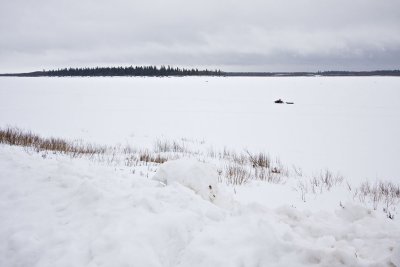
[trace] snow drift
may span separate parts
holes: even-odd
[[[400,259],[399,247],[400,227],[396,220],[389,220],[381,214],[352,203],[312,211],[299,209],[286,202],[286,186],[274,185],[276,195],[266,194],[258,195],[259,201],[253,202],[248,194],[242,194],[235,206],[222,207],[209,201],[207,185],[216,179],[213,166],[190,160],[173,161],[161,166],[156,175],[160,180],[166,182],[168,186],[160,186],[158,181],[145,178],[154,171],[147,164],[138,168],[146,175],[134,174],[122,166],[108,166],[82,158],[71,158],[66,155],[27,153],[23,148],[0,145],[0,266],[40,267],[83,266],[95,267],[106,266],[202,267],[215,266],[245,267],[264,266],[398,266]],[[267,205],[271,202],[280,202],[279,207],[271,208]],[[259,187],[246,188],[257,194]],[[237,195],[244,189],[237,187]],[[218,190],[226,187],[220,184]]]
[[[212,201],[216,199],[218,192],[218,179],[217,170],[215,166],[211,164],[203,163],[193,159],[179,159],[177,160],[169,161],[161,165],[156,173],[153,177],[153,179],[161,182],[166,185],[174,183],[178,183],[192,189],[196,194],[200,195],[203,199]]]

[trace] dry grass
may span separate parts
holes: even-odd
[[[384,212],[388,213],[389,217],[389,208],[400,201],[400,186],[396,185],[391,182],[384,182],[380,181],[372,185],[368,182],[362,183],[359,189],[356,194],[358,195],[360,201],[365,203],[368,198],[372,203],[374,210],[376,210],[381,201],[384,205]]]
[[[308,187],[307,182],[303,181],[299,181],[297,185],[297,186],[296,190],[300,192],[300,195],[303,202],[306,202],[306,196],[308,192]]]
[[[268,169],[271,168],[271,161],[270,156],[264,153],[252,154],[250,152],[246,151],[248,155],[249,160],[253,167],[260,167]]]
[[[168,152],[185,153],[187,150],[185,146],[184,141],[180,142],[177,141],[161,140],[160,139],[156,141],[154,145],[154,151],[159,153],[162,152]]]
[[[230,164],[225,166],[224,171],[224,175],[227,183],[229,184],[236,185],[240,185],[244,184],[251,178],[251,174],[250,173],[244,166],[236,164]]]
[[[335,186],[339,185],[343,182],[344,178],[344,177],[338,173],[336,174],[327,169],[325,171],[321,171],[319,174],[314,176],[310,181],[310,183],[311,189],[313,193],[318,193],[316,192],[322,193],[324,188],[328,191],[330,191],[334,185]]]
[[[90,144],[86,144],[75,142],[70,142],[60,138],[44,138],[40,136],[29,131],[24,131],[18,128],[7,128],[5,129],[0,129],[0,143],[19,146],[30,147],[34,148],[37,151],[51,151],[69,154],[74,155],[72,156],[87,155],[102,154],[106,152],[106,147],[102,146],[98,146]]]
[[[154,155],[147,150],[143,151],[142,150],[139,154],[139,161],[142,161],[147,163],[150,162],[161,164],[169,160],[167,159],[169,158],[163,157],[159,154]]]
[[[254,172],[254,176],[256,180],[267,181],[267,182],[277,184],[282,182],[283,175],[282,177],[281,173],[278,170],[274,168],[272,169],[263,168],[258,167],[260,168],[255,168]]]
[[[225,147],[222,151],[218,153],[219,159],[226,162],[222,172],[226,182],[229,184],[238,185],[243,184],[251,180],[259,180],[271,183],[281,183],[284,177],[288,177],[288,170],[283,166],[279,160],[272,161],[267,153],[261,153],[253,154],[248,151],[244,153],[238,153]],[[213,155],[218,154],[213,152],[211,154]]]

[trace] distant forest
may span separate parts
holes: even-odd
[[[179,68],[174,68],[170,66],[163,66],[159,67],[153,66],[131,66],[127,67],[105,67],[83,68],[68,68],[53,70],[47,70],[25,73],[12,74],[12,76],[38,77],[41,76],[53,76],[57,77],[68,76],[222,76],[223,72],[219,70],[212,70],[204,69],[206,70]]]
[[[365,71],[329,71],[307,72],[224,72],[220,70],[200,70],[196,68],[189,69],[167,66],[156,67],[156,66],[131,66],[127,67],[105,67],[83,68],[68,68],[53,70],[47,70],[23,73],[0,74],[0,76],[34,77],[51,76],[49,77],[80,76],[94,77],[103,76],[146,76],[155,77],[178,76],[231,76],[254,77],[279,77],[304,76],[308,77],[319,76],[400,76],[400,70],[387,70]]]

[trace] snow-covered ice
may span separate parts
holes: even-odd
[[[132,78],[128,77],[100,78],[25,78],[0,77],[0,128],[9,125],[25,128],[46,136],[64,137],[114,145],[118,143],[141,144],[152,144],[155,138],[160,137],[176,140],[183,138],[206,141],[206,145],[219,149],[224,146],[238,150],[248,149],[255,152],[262,151],[279,158],[287,165],[294,164],[309,173],[327,168],[340,172],[346,177],[355,181],[385,179],[399,182],[400,120],[400,79],[396,77],[279,77],[271,78],[217,77]],[[272,102],[279,98],[288,101],[294,101],[295,105],[277,105]]]
[[[83,158],[77,158],[49,153],[43,154],[17,147],[0,145],[0,266],[204,266],[398,266],[400,259],[400,227],[397,220],[389,220],[380,212],[368,209],[355,202],[346,202],[341,206],[320,205],[310,209],[305,206],[297,208],[286,185],[271,185],[275,194],[258,195],[256,199],[246,192],[246,187],[235,187],[236,195],[233,189],[220,184],[233,200],[229,205],[222,205],[206,200],[185,184],[176,182],[164,186],[150,178],[154,173],[154,169],[143,166],[142,170],[150,175],[133,174],[122,166],[110,165]],[[182,163],[178,161],[160,169],[169,177],[181,177],[180,169],[174,168]],[[201,173],[210,174],[210,167],[203,164],[193,164],[197,169],[193,177]],[[258,192],[271,184],[260,184],[248,184],[252,192]]]

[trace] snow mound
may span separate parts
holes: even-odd
[[[161,165],[156,173],[153,177],[153,179],[161,182],[167,185],[174,183],[178,183],[189,188],[206,200],[213,201],[216,199],[218,191],[218,177],[216,168],[214,165],[200,162],[196,160],[188,159],[179,159],[177,160],[169,161]]]
[[[156,176],[169,186],[159,187],[159,182],[147,179],[147,174],[132,173],[127,169],[117,169],[113,166],[94,163],[89,159],[50,154],[44,159],[40,153],[29,154],[21,148],[0,145],[0,266],[41,267],[56,267],[73,266],[102,267],[106,266],[193,267],[225,266],[234,267],[268,266],[281,267],[370,266],[400,266],[400,226],[396,220],[390,220],[380,213],[350,202],[334,206],[325,205],[315,210],[300,209],[283,202],[287,197],[287,192],[274,185],[276,196],[265,191],[259,186],[249,186],[247,193],[238,198],[237,203],[229,208],[219,205],[226,189],[224,185],[220,184],[216,202],[211,202],[195,194],[187,184],[194,183],[191,187],[200,188],[215,179],[215,168],[211,165],[189,160],[172,161],[162,166]],[[269,202],[281,203],[271,208]],[[256,195],[259,199],[256,203],[251,195]],[[244,188],[236,187],[238,194]],[[139,166],[145,171],[149,166]]]

